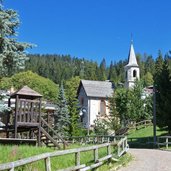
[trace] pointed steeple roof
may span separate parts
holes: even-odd
[[[131,43],[128,57],[128,64],[125,66],[138,66],[135,53],[133,45],[133,41],[131,39]]]

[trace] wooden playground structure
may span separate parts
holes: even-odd
[[[33,90],[27,86],[24,86],[24,87],[10,95],[10,97],[8,100],[8,107],[12,109],[10,112],[6,112],[3,118],[3,120],[4,126],[0,126],[0,132],[2,136],[3,134],[3,138],[2,139],[0,135],[0,143],[6,143],[4,142],[11,143],[9,142],[20,143],[37,144],[39,147],[43,144],[50,146],[49,143],[52,146],[60,148],[60,146],[58,142],[63,143],[63,144],[65,148],[66,143],[65,142],[56,132],[49,124],[49,114],[47,111],[46,120],[43,116],[42,111],[41,113],[42,107],[42,95]],[[12,101],[16,102],[15,103],[14,108],[12,108]],[[56,137],[56,139],[53,138]]]

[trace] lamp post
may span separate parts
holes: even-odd
[[[156,93],[155,84],[153,87],[153,135],[154,141],[154,145],[156,145]]]

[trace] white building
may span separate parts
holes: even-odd
[[[125,88],[130,88],[134,87],[135,81],[136,79],[140,79],[140,70],[137,62],[135,53],[132,41],[131,43],[130,49],[129,53],[128,58],[128,64],[124,67],[125,71]]]
[[[85,128],[90,128],[90,126],[94,125],[94,120],[98,117],[100,116],[101,117],[108,115],[109,115],[108,102],[108,97],[112,96],[114,88],[113,84],[111,82],[107,81],[95,81],[85,80],[81,80],[80,83],[78,90],[78,97],[81,109],[81,120]]]

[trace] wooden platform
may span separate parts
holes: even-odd
[[[22,139],[16,138],[18,139],[14,138],[0,138],[0,144],[3,144],[4,146],[4,144],[17,145],[25,144],[30,145],[36,145],[37,141],[36,139]]]

